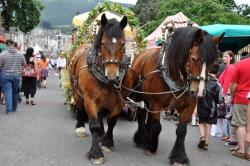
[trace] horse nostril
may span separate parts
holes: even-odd
[[[196,94],[194,90],[190,90],[190,94],[193,96],[196,96]]]

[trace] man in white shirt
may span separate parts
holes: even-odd
[[[57,64],[56,62],[57,66],[57,67],[59,75],[59,80],[61,77],[61,70],[66,67],[66,60],[63,53],[61,52],[57,60]]]

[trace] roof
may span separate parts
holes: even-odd
[[[184,22],[182,23],[178,23],[174,24],[174,28],[187,27],[187,23],[189,20],[189,18],[185,16],[182,12],[180,12],[175,15],[170,16],[166,17],[164,21],[157,27],[157,29],[144,39],[148,41],[148,47],[155,46],[157,41],[160,39],[161,39],[162,35],[162,27],[167,23],[172,21],[177,22]],[[197,27],[198,26],[195,22],[193,25],[193,26]]]

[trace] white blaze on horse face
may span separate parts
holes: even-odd
[[[117,43],[117,39],[116,38],[112,38],[112,42],[113,44]]]
[[[105,67],[105,73],[104,73],[106,78],[109,80],[117,80],[115,79],[119,78],[119,73],[120,75],[119,68],[120,67],[115,67],[111,64],[113,66],[107,65]]]
[[[105,68],[105,75],[107,78],[108,74],[108,70],[106,66]]]
[[[205,87],[205,83],[206,69],[206,63],[203,63],[202,68],[201,75],[200,73],[200,78],[204,78],[201,80],[200,79],[199,86],[198,97],[202,97],[203,96],[203,92]]]

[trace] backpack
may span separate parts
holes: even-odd
[[[22,69],[22,76],[25,77],[36,77],[36,73],[35,70],[34,65],[31,64],[27,64],[23,66]]]

